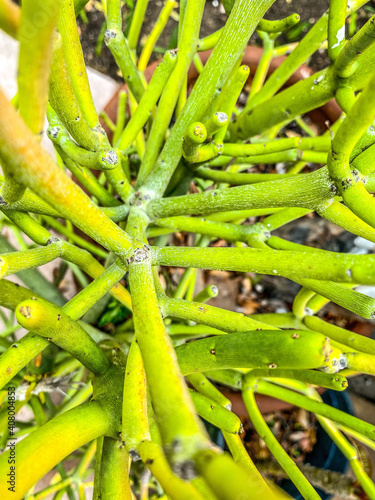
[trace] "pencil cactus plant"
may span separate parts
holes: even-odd
[[[23,0],[21,9],[9,0],[0,0],[0,27],[20,41],[18,92],[11,103],[0,90],[0,158],[3,174],[0,209],[3,223],[15,231],[24,247],[16,251],[2,238],[0,264],[0,305],[13,311],[2,334],[0,363],[2,454],[0,458],[0,498],[44,498],[49,495],[85,498],[88,470],[95,469],[94,499],[169,498],[176,500],[280,498],[287,496],[259,473],[240,438],[241,422],[215,383],[241,390],[252,424],[305,499],[320,498],[311,483],[277,441],[257,407],[255,393],[266,394],[311,411],[350,462],[358,483],[369,498],[375,498],[375,488],[347,435],[375,448],[375,426],[323,403],[316,387],[345,390],[348,375],[375,372],[375,341],[321,320],[316,314],[330,300],[367,319],[375,316],[375,300],[353,289],[360,284],[375,285],[375,256],[329,252],[272,236],[273,231],[312,212],[365,239],[375,243],[375,130],[375,28],[373,17],[349,39],[345,33],[346,19],[367,2],[363,0],[331,0],[329,10],[297,44],[275,44],[278,35],[299,21],[297,14],[275,22],[263,19],[274,0],[225,0],[228,19],[222,30],[199,39],[205,0],[180,0],[178,50],[167,51],[148,83],[144,75],[153,47],[176,3],[167,1],[138,60],[136,50],[148,0],[137,0],[127,39],[124,35],[120,0],[102,0],[107,23],[104,38],[128,86],[120,95],[116,124],[105,118],[112,131],[109,138],[101,124],[91,96],[75,19],[87,0]],[[196,269],[239,271],[287,277],[302,286],[289,313],[246,315],[205,304],[218,291],[210,285],[195,295]],[[74,265],[84,286],[69,302],[34,269],[57,258]],[[88,315],[107,293],[133,313],[112,335],[91,326]],[[246,45],[256,29],[265,47],[244,107],[238,107],[237,100],[249,76],[249,67],[240,64]],[[320,136],[308,128],[301,117],[336,97],[343,115]],[[320,47],[328,49],[329,67],[283,90],[289,77]],[[186,268],[174,294],[167,294],[159,280],[159,266]],[[231,454],[223,453],[211,442],[200,417],[222,430]],[[284,161],[290,166],[285,174],[247,173],[249,165],[272,164]],[[39,145],[46,113],[49,124],[47,133],[56,150],[56,161]],[[195,246],[173,246],[169,235],[182,231],[195,234]],[[48,394],[64,380],[71,384],[63,403],[54,405]],[[43,491],[34,493],[33,486],[55,466],[57,475]],[[193,62],[201,73],[188,97],[187,72]],[[296,120],[302,127],[299,136],[284,137],[284,126]],[[19,423],[16,413],[26,404],[33,412],[27,425]],[[276,71],[266,78],[272,57],[289,54]],[[67,473],[62,460],[73,453],[79,462]],[[12,317],[29,332],[16,338]],[[20,286],[6,278],[17,273],[26,286]],[[213,49],[204,67],[198,54]],[[227,247],[209,246],[216,239],[226,240]],[[301,173],[308,161],[320,167]],[[248,217],[259,217],[254,224],[242,224]],[[25,244],[20,235],[27,236],[33,244]],[[84,240],[75,227],[90,238]]]

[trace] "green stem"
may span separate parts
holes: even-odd
[[[104,437],[101,459],[101,466],[100,475],[101,479],[100,488],[100,499],[105,500],[121,499],[124,500],[133,500],[128,472],[129,464],[128,465],[129,460],[125,446],[121,442],[109,437]]]
[[[15,5],[11,0],[0,0],[0,28],[6,32],[6,33],[14,38],[17,38],[20,21],[21,13],[19,6]]]
[[[329,8],[328,29],[328,52],[331,62],[335,61],[343,48],[345,44],[345,23],[347,7],[347,0],[332,0]]]
[[[200,26],[205,0],[192,0],[187,3],[185,18],[187,20],[183,24],[181,36],[179,39],[177,64],[162,93],[157,111],[149,134],[145,156],[143,159],[138,178],[139,185],[145,181],[153,168],[160,151],[163,142],[186,75],[196,51],[196,46],[198,39]],[[181,114],[178,120],[181,121]],[[186,126],[183,132],[185,134]],[[181,151],[181,145],[178,149]],[[176,125],[172,128],[175,130]],[[191,121],[195,121],[193,117]]]
[[[144,441],[140,446],[140,453],[142,460],[147,466],[158,481],[162,487],[164,492],[173,500],[204,500],[204,499],[191,483],[184,481],[173,473],[170,467],[161,447],[156,443],[149,441]]]
[[[190,395],[194,404],[196,411],[200,417],[224,431],[233,434],[239,434],[242,429],[242,424],[240,419],[233,413],[210,398],[197,392],[190,390]]]
[[[225,408],[231,411],[231,401],[224,396],[207,378],[206,376],[201,373],[195,373],[189,375],[186,377],[189,383],[200,393],[216,402]]]
[[[121,136],[118,146],[122,151],[126,151],[131,146],[140,130],[141,130],[148,120],[152,111],[158,100],[177,62],[177,55],[175,51],[168,51],[162,60],[158,65],[152,77],[147,89],[143,95],[135,112],[126,127]]]
[[[340,254],[332,252],[311,251],[311,252],[278,251],[248,248],[220,248],[172,247],[154,248],[153,264],[181,267],[192,267],[204,269],[236,271],[241,272],[255,272],[261,274],[281,275],[298,281],[298,278],[336,281],[344,283],[373,284],[375,280],[373,273],[373,267],[375,258],[371,255]],[[304,257],[304,270],[295,267],[295,262]]]
[[[192,321],[205,325],[216,328],[224,332],[232,333],[241,331],[244,332],[266,328],[265,324],[239,313],[224,310],[220,308],[197,302],[192,302],[180,299],[173,299],[159,296],[159,301],[166,316]],[[274,328],[267,325],[268,330]]]
[[[125,80],[135,98],[139,102],[144,92],[144,85],[139,72],[134,64],[127,40],[126,40],[122,30],[121,0],[107,0],[107,15],[106,17],[107,27],[104,38],[106,44],[111,51],[115,59],[117,64],[120,69]]]
[[[141,442],[146,440],[150,440],[150,435],[147,411],[147,387],[145,370],[139,346],[135,337],[131,345],[127,361],[125,378],[124,383],[124,390],[122,414],[122,438],[125,442],[126,448],[130,456],[134,459],[139,458],[138,450]]]
[[[144,18],[147,8],[148,0],[138,0],[136,3],[131,22],[128,35],[128,45],[130,50],[134,50],[136,49],[139,36],[143,23]]]
[[[349,162],[351,153],[354,147],[368,127],[372,124],[374,117],[375,87],[375,76],[373,76],[368,84],[356,101],[345,118],[332,141],[332,148],[328,158],[328,168],[331,176],[334,180],[337,188],[339,192],[342,196],[346,205],[359,217],[371,226],[375,228],[375,201],[371,195],[367,192],[361,178],[357,172],[351,170]]]
[[[375,39],[375,28],[374,30],[375,15],[367,21],[367,22],[345,45],[343,49],[338,56],[335,65],[336,73],[342,78],[347,78],[353,74],[357,70],[358,66],[357,61],[361,54],[371,47]]]
[[[98,403],[87,403],[53,419],[24,439],[16,447],[17,463],[24,473],[17,478],[16,495],[9,496],[8,485],[5,481],[1,481],[0,490],[3,499],[10,498],[22,499],[30,488],[34,484],[58,463],[78,448],[98,437],[107,433],[110,428],[111,420],[108,416],[108,412]],[[4,478],[9,470],[8,460],[10,451],[8,450],[0,456],[0,471]],[[32,450],[44,448],[44,453],[36,460]]]
[[[366,353],[375,354],[375,344],[374,340],[341,328],[325,321],[315,316],[305,316],[304,322],[307,327],[313,330],[318,331],[328,336],[329,338],[356,350]]]
[[[257,385],[256,391],[261,394],[263,394],[280,399],[309,411],[357,431],[371,439],[374,439],[375,429],[372,425],[360,419],[328,405],[324,403],[315,401],[309,397],[298,394],[293,391],[280,386],[276,386],[266,381],[260,380]]]
[[[143,72],[146,69],[154,47],[157,41],[165,27],[171,14],[173,10],[177,5],[175,0],[166,0],[162,9],[158,17],[150,34],[147,38],[138,62],[138,69]]]
[[[179,370],[173,348],[165,329],[157,302],[152,275],[150,257],[146,248],[141,248],[135,251],[133,263],[129,265],[129,279],[132,292],[134,322],[138,341],[142,354],[156,418],[161,434],[165,448],[175,471],[183,476],[188,473],[187,466],[196,450],[207,446],[206,438],[200,423],[197,418],[185,384]]]
[[[61,6],[58,25],[58,29],[62,39],[64,55],[68,70],[73,90],[84,118],[92,129],[99,129],[99,119],[93,101],[87,75],[81,46],[77,29],[76,17],[74,7],[74,3],[70,0],[61,0]]]
[[[58,345],[78,359],[81,363],[94,373],[98,375],[103,373],[109,368],[109,363],[103,352],[86,332],[61,309],[41,299],[31,299],[20,303],[16,310],[16,317],[18,322],[25,328],[32,331],[37,334]]]
[[[256,331],[245,333],[234,333],[230,335],[216,336],[197,340],[177,347],[176,352],[181,371],[185,375],[196,372],[202,372],[226,368],[272,368],[305,369],[322,367],[325,362],[327,343],[323,335],[311,332],[294,330],[288,331],[275,331],[264,330],[260,332]]]
[[[223,32],[216,46],[203,71],[197,81],[175,125],[151,174],[145,183],[144,190],[150,190],[159,196],[163,194],[174,171],[181,157],[182,149],[181,140],[188,126],[198,119],[206,119],[210,114],[210,104],[213,98],[218,96],[223,85],[228,77],[246,45],[249,38],[254,31],[263,14],[273,2],[269,0],[256,1],[239,0],[235,5],[224,28]],[[188,2],[187,11],[185,15],[186,19],[183,26],[184,32],[188,24],[188,20],[192,19],[196,22],[196,13],[191,17],[188,13],[190,2]],[[198,36],[188,39],[192,46],[191,50],[195,52]],[[185,37],[181,36],[181,43]]]
[[[123,254],[132,245],[132,239],[114,223],[107,218],[101,211],[64,173],[52,160],[50,156],[43,150],[11,105],[1,92],[0,97],[0,103],[4,112],[0,121],[0,157],[3,164],[7,164],[12,169],[13,175],[30,188],[43,199],[59,210],[63,215],[105,247]],[[102,235],[106,227],[106,236]],[[85,219],[81,218],[84,211]]]
[[[253,387],[248,386],[243,392],[243,398],[251,420],[257,432],[266,444],[269,449],[305,499],[320,499],[319,496],[305,477],[299,470],[294,461],[290,458],[281,445],[277,440],[263,418],[256,404]]]

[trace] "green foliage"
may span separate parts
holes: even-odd
[[[102,34],[128,86],[119,93],[117,118],[103,114],[106,130],[100,121],[90,91],[75,18],[87,2],[23,0],[21,10],[8,0],[0,0],[0,27],[20,41],[19,95],[10,103],[0,91],[0,162],[3,169],[0,204],[3,225],[16,236],[20,251],[0,237],[0,305],[12,313],[0,312],[4,327],[0,337],[0,441],[5,450],[0,457],[0,498],[45,498],[48,494],[84,499],[90,471],[95,470],[94,499],[170,498],[174,500],[227,500],[286,497],[270,479],[264,479],[241,441],[242,424],[222,389],[241,390],[249,418],[281,467],[306,499],[320,498],[313,487],[321,484],[307,468],[300,470],[278,442],[259,410],[256,393],[279,399],[312,412],[348,460],[356,477],[358,497],[375,498],[375,488],[347,435],[375,449],[375,427],[322,402],[317,387],[345,391],[352,373],[375,374],[375,342],[320,319],[317,315],[329,300],[367,319],[375,318],[375,300],[354,289],[359,285],[375,285],[375,256],[327,252],[278,237],[272,232],[313,212],[349,232],[375,243],[375,121],[375,17],[371,18],[356,34],[356,12],[366,1],[331,0],[331,8],[297,43],[279,44],[280,33],[295,41],[306,27],[296,14],[274,22],[263,18],[273,0],[229,0],[223,3],[229,17],[224,28],[200,40],[199,35],[205,0],[180,0],[178,29],[170,41],[178,50],[167,50],[151,76],[145,68],[167,22],[177,5],[167,0],[138,58],[140,37],[148,0],[127,1],[125,28],[121,0],[102,1],[106,19]],[[223,291],[210,284],[198,290],[198,269],[283,276],[302,286],[294,300],[292,312],[246,315],[209,305],[208,301]],[[327,48],[331,66],[283,90],[284,84],[318,48]],[[305,121],[305,115],[335,98],[343,112],[341,117],[319,132]],[[249,68],[241,63],[246,44],[256,30],[265,50],[248,87]],[[12,450],[7,444],[9,428],[15,431],[17,456],[17,479],[14,493],[6,482]],[[68,302],[58,287],[69,265],[81,289]],[[33,411],[29,421],[8,426],[8,406],[11,393],[16,415],[25,404]],[[222,454],[213,444],[202,419],[221,430],[231,454]],[[49,124],[47,133],[56,151],[56,162],[41,148],[39,134],[46,113]],[[42,276],[37,268],[58,258],[63,262],[52,284]],[[249,172],[251,166],[285,164],[285,173]],[[58,471],[43,491],[34,493],[33,486],[53,467]],[[273,58],[287,53],[289,57],[270,75],[269,70]],[[72,453],[79,463],[67,473],[63,461]],[[188,83],[188,70],[193,63],[201,76]],[[285,131],[287,125],[297,124],[298,135],[287,138]],[[170,268],[185,268],[176,285]],[[29,331],[21,339],[14,335],[21,325]],[[200,51],[214,49],[204,65]],[[351,40],[345,36],[346,18],[350,18]],[[16,273],[25,287],[5,278]],[[59,391],[60,403],[50,395]]]

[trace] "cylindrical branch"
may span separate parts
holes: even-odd
[[[208,50],[213,49],[218,42],[223,31],[223,28],[220,29],[205,37],[199,40],[197,44],[197,48],[198,52],[204,51]]]
[[[362,175],[366,176],[372,173],[375,169],[375,160],[374,162],[375,154],[375,139],[373,136],[371,139],[372,144],[359,154],[354,159],[351,163],[351,167],[356,170],[357,168]],[[357,143],[355,147],[359,144]]]
[[[107,120],[107,116],[104,110],[101,114],[102,118],[113,133],[112,143],[116,148],[123,132],[128,118],[127,116],[128,102],[130,106],[129,92],[124,89],[120,89],[118,96],[118,98],[116,124],[113,124],[113,122]]]
[[[301,473],[293,460],[286,452],[278,441],[265,421],[257,405],[254,393],[254,389],[248,381],[243,392],[243,399],[251,421],[257,432],[262,438],[273,455],[282,467],[304,498],[315,500],[319,500],[320,496],[316,492],[304,475]]]
[[[77,297],[79,297],[79,304],[78,311],[83,310],[86,305],[89,308],[93,305],[96,297],[100,298],[100,294],[104,294],[108,291],[122,304],[131,310],[131,300],[129,292],[118,281],[121,279],[125,272],[124,264],[120,261],[116,261],[111,267],[106,270],[90,253],[82,249],[78,248],[63,240],[56,240],[50,233],[35,220],[25,213],[16,212],[9,217],[32,239],[41,244],[51,244],[58,245],[60,252],[59,256],[66,260],[75,264],[93,278],[100,278],[89,285],[69,303],[77,303]],[[44,253],[42,249],[35,249],[30,255],[31,258],[33,253],[44,254],[48,247],[44,247]],[[14,255],[19,255],[15,251]]]
[[[90,127],[85,118],[79,104],[73,89],[70,79],[68,67],[65,58],[61,37],[59,34],[54,46],[49,85],[49,100],[52,107],[76,142],[81,146],[88,150],[93,151],[100,149],[104,136]]]
[[[321,45],[327,37],[328,13],[326,12],[314,25],[304,37],[297,45],[292,52],[274,72],[269,77],[262,88],[252,100],[247,103],[240,115],[241,121],[247,113],[255,107],[269,99],[280,90],[292,75],[315,51],[319,49]],[[346,14],[348,16],[364,4],[367,0],[356,0],[349,5]]]
[[[352,171],[350,164],[350,155],[355,145],[373,122],[375,113],[375,76],[373,75],[341,124],[335,136],[332,141],[332,147],[328,159],[328,167],[330,174],[336,185],[337,189],[342,196],[345,203],[354,213],[364,221],[375,228],[375,201],[371,195],[367,192],[362,179],[357,171]]]
[[[358,352],[346,352],[343,359],[344,359],[346,363],[346,368],[360,373],[371,375],[375,375],[375,355],[366,353]]]
[[[111,417],[103,406],[95,402],[91,402],[79,406],[51,420],[28,436],[16,445],[17,466],[24,472],[17,479],[16,498],[22,499],[34,484],[63,459],[85,444],[107,433],[111,424]],[[7,449],[0,457],[0,473],[4,478],[9,471],[9,462],[11,450]],[[0,494],[3,499],[9,498],[8,484],[5,480],[0,482]],[[41,449],[45,450],[38,460],[35,459],[35,449]]]
[[[57,218],[61,216],[58,211],[53,208],[47,203],[38,196],[31,191],[27,189],[21,200],[13,203],[9,203],[5,206],[9,211],[20,212],[30,212],[35,214],[46,215],[52,216]],[[2,184],[0,180],[0,185]]]
[[[285,224],[303,216],[310,212],[309,210],[298,208],[289,208],[283,210],[272,216],[268,217],[261,222],[250,225],[242,225],[231,223],[213,221],[200,218],[186,217],[185,216],[157,219],[154,223],[159,226],[169,228],[175,230],[192,232],[209,236],[213,238],[222,238],[228,241],[242,241],[249,244],[249,238],[253,235],[259,236],[262,240],[270,238],[270,232]],[[306,248],[311,249],[302,245],[297,248],[302,251]],[[316,249],[311,248],[312,252]]]
[[[79,37],[74,6],[74,2],[69,0],[61,0],[61,6],[58,25],[58,29],[62,39],[64,55],[68,70],[70,79],[75,95],[84,118],[92,129],[97,129],[100,127],[99,120],[92,97]]]
[[[322,333],[330,338],[355,350],[361,351],[361,352],[375,355],[375,340],[363,336],[336,326],[321,319],[316,316],[305,316],[304,323],[308,328]]]
[[[338,78],[332,67],[319,72],[306,79],[299,82],[270,98],[265,107],[262,102],[258,104],[246,112],[241,113],[231,128],[231,133],[235,139],[244,139],[257,135],[286,120],[291,120],[323,105],[334,97],[335,91],[338,85]],[[375,61],[372,51],[366,51],[358,61],[359,69],[352,75],[348,78],[347,85],[353,88],[354,91],[363,89],[369,81],[373,74]],[[309,99],[306,99],[306,95],[309,95]]]
[[[54,30],[59,9],[59,3],[52,0],[42,1],[26,0],[22,6],[20,28],[18,33],[20,42],[18,77],[18,97],[20,114],[31,131],[39,137],[43,130],[44,120],[48,89],[48,79],[52,53]],[[5,201],[13,202],[21,199],[25,191],[25,186],[17,180],[6,163],[3,167],[5,178],[2,194]],[[38,16],[43,16],[44,20],[41,27],[34,23]]]
[[[223,433],[224,439],[235,462],[242,466],[246,470],[251,474],[255,474],[260,479],[262,478],[258,469],[258,464],[256,467],[242,441],[241,436],[224,432]]]
[[[192,302],[180,299],[174,299],[166,297],[158,297],[160,303],[166,316],[173,317],[190,321],[194,321],[200,324],[219,329],[222,332],[245,332],[260,329],[274,329],[274,328],[243,314],[224,310],[220,308],[197,302]]]
[[[0,277],[2,278],[23,270],[35,268],[45,264],[57,258],[61,255],[61,246],[59,240],[53,241],[48,245],[44,247],[23,251],[12,252],[0,255]]]
[[[153,264],[181,267],[190,267],[214,270],[223,270],[243,272],[255,272],[261,274],[281,275],[290,279],[311,279],[340,282],[344,283],[371,284],[375,283],[375,277],[373,267],[375,259],[374,255],[357,255],[318,251],[298,252],[285,250],[279,251],[250,248],[200,248],[192,247],[188,248],[182,247],[175,248],[171,247],[159,248],[153,247]],[[295,263],[303,260],[304,268],[297,268]]]
[[[182,150],[184,158],[190,163],[200,163],[211,159],[220,154],[223,145],[215,141],[211,141],[213,134],[214,134],[228,123],[228,118],[226,114],[222,112],[217,112],[204,124],[197,122],[190,125],[183,139],[183,148]],[[210,141],[205,144],[204,143],[207,138]]]
[[[255,105],[247,111],[241,113],[231,127],[231,137],[243,139],[259,134],[275,125],[294,118],[322,106],[332,98],[334,97],[334,75],[332,70],[328,68],[317,73],[304,80],[300,81],[271,98],[265,107],[263,103]],[[308,93],[309,99],[305,99]]]
[[[134,141],[139,132],[149,119],[150,115],[160,96],[170,76],[176,65],[178,56],[176,51],[167,51],[162,60],[158,65],[154,73],[146,90],[143,95],[135,112],[121,135],[118,146],[122,151],[126,151]]]
[[[0,28],[13,38],[17,38],[20,21],[21,13],[20,8],[10,0],[0,0]]]
[[[61,293],[56,286],[47,279],[36,269],[30,269],[18,272],[18,277],[31,292],[40,293],[43,298],[61,307],[66,301]],[[0,235],[0,252],[14,252],[16,250],[9,242],[5,236]],[[24,298],[31,298],[31,295]],[[17,298],[20,302],[23,299]],[[2,278],[1,283],[4,281]]]
[[[150,434],[147,407],[147,389],[146,376],[141,352],[136,337],[134,337],[128,355],[125,374],[122,415],[122,440],[125,441],[126,449],[133,460],[139,459],[139,445],[146,440],[150,440]]]
[[[358,66],[357,61],[363,52],[370,48],[375,40],[375,16],[372,16],[362,28],[347,42],[338,56],[335,63],[335,68],[338,75],[342,78],[347,78],[353,74],[357,70]]]
[[[364,465],[358,453],[358,449],[350,443],[340,431],[342,429],[342,425],[338,425],[332,421],[325,418],[319,415],[316,415],[318,421],[331,439],[349,462],[350,466],[363,490],[370,498],[375,496],[375,485],[368,476],[365,470]],[[316,390],[311,390],[311,388],[301,389],[299,391],[318,401],[322,402],[322,399]],[[371,443],[371,441],[355,431],[351,431],[345,428],[346,433],[350,435],[355,435],[359,442],[364,442]]]
[[[129,292],[118,282],[123,278],[126,271],[121,261],[117,260],[116,262],[106,269],[93,258],[91,266],[83,266],[83,268],[94,280],[68,302],[65,304],[63,309],[66,314],[75,320],[80,318],[92,307],[108,292],[122,304],[131,310],[131,300]]]
[[[264,380],[258,380],[256,387],[254,385],[254,390],[259,393],[267,395],[285,401],[333,421],[356,431],[372,440],[374,439],[375,429],[373,425],[362,420],[343,411],[328,405],[322,402],[317,401],[307,396],[299,394],[292,390],[276,385]]]
[[[122,74],[132,93],[138,102],[139,102],[144,92],[144,85],[141,76],[134,63],[132,57],[129,47],[122,30],[122,23],[121,4],[120,0],[109,0],[107,3],[107,14],[106,18],[107,24],[107,28],[104,36],[104,40],[106,44],[111,51]]]
[[[197,450],[208,446],[208,441],[202,425],[195,413],[193,404],[179,369],[174,351],[163,322],[154,288],[150,257],[147,248],[137,249],[129,266],[129,279],[132,296],[135,329],[144,364],[156,419],[162,438],[165,449],[175,472],[185,478],[194,477],[194,466],[192,462],[192,457]]]
[[[319,207],[316,211],[319,215],[329,221],[334,223],[348,231],[371,241],[375,242],[375,229],[372,227],[355,214],[347,207],[336,199],[335,199],[330,203]],[[370,183],[366,184],[367,188],[371,187]]]
[[[11,281],[4,279],[0,279],[0,305],[9,309],[14,310],[18,304],[22,301],[29,299],[33,297],[41,298],[37,293],[30,290]]]
[[[252,470],[245,469],[240,465],[234,462],[228,453],[218,454],[211,450],[204,450],[196,454],[195,461],[198,473],[206,482],[212,491],[219,500],[223,500],[231,498],[240,498],[244,500],[250,500],[257,497],[262,499],[262,497],[274,500],[278,497],[277,493],[274,494],[265,481],[261,476]]]
[[[129,475],[129,458],[125,447],[121,441],[108,437],[104,437],[101,459],[100,478],[100,498],[103,500],[111,500],[116,498],[124,500],[132,500],[133,496],[131,491]]]
[[[174,70],[162,93],[149,135],[148,134],[147,146],[138,177],[137,185],[142,185],[146,180],[150,173],[154,168],[168,128],[182,88],[186,79],[186,75],[196,52],[196,46],[199,36],[199,32],[204,6],[204,1],[200,0],[196,0],[186,4],[186,22],[182,23],[182,29],[179,35],[178,54],[178,60]],[[188,125],[198,117],[191,117],[188,121],[186,120],[182,130],[173,148],[178,147],[178,164],[181,154],[182,138]],[[175,130],[175,125],[172,130],[172,136]]]
[[[242,430],[242,424],[239,417],[210,398],[193,390],[190,390],[190,394],[192,398],[195,408],[199,416],[215,426],[226,432],[234,434],[239,434]]]
[[[205,375],[201,373],[193,373],[186,377],[189,383],[201,394],[221,405],[223,407],[231,411],[231,401],[222,394],[218,388],[209,381]]]
[[[300,284],[312,291],[327,298],[331,301],[364,318],[371,319],[375,317],[375,299],[353,290],[342,284],[328,281],[322,281],[311,279],[305,280],[297,280]]]
[[[347,8],[347,0],[331,0],[329,9],[328,28],[328,53],[331,61],[334,62],[337,58],[341,51],[345,43],[345,24]]]
[[[155,23],[151,32],[147,38],[144,44],[138,63],[138,69],[143,72],[147,66],[153,50],[156,43],[167,23],[169,18],[173,11],[178,5],[175,0],[166,0],[162,9]]]
[[[190,95],[154,167],[152,172],[144,186],[144,191],[151,190],[160,195],[166,190],[170,179],[179,163],[182,152],[182,145],[181,140],[191,122],[208,118],[214,109],[213,96],[217,97],[226,80],[235,66],[252,33],[268,7],[272,4],[272,0],[253,1],[241,0],[235,4],[233,11],[224,28],[222,35],[211,56],[207,62]],[[196,51],[198,36],[195,15],[189,16],[186,12],[186,19],[194,19],[194,27],[191,28],[190,37],[185,43],[190,46],[193,56]],[[226,57],[230,46],[231,58]],[[162,129],[162,140],[164,139],[165,129]],[[187,24],[183,22],[183,34]],[[185,78],[187,66],[182,77]],[[190,3],[186,5],[188,12]],[[192,9],[198,10],[193,4]],[[170,100],[166,105],[170,105]],[[150,170],[153,166],[153,161]]]
[[[176,476],[172,471],[166,457],[163,452],[162,448],[154,442],[149,441],[145,441],[140,444],[140,455],[143,462],[149,469],[153,475],[158,481],[162,487],[164,492],[171,498],[182,500],[204,500],[204,497],[196,490],[191,482],[187,482]]]
[[[48,137],[63,150],[66,155],[79,165],[96,170],[110,170],[115,168],[120,162],[119,152],[114,149],[110,148],[94,152],[79,147],[70,137],[66,130],[61,126],[50,126],[47,132]]]
[[[251,185],[226,188],[176,197],[172,197],[150,201],[147,207],[147,213],[151,218],[168,217],[178,215],[201,215],[233,210],[287,207],[302,207],[314,210],[334,197],[334,188],[327,169],[324,167],[314,172],[277,180],[271,184],[267,182]]]
[[[296,13],[290,15],[285,18],[278,20],[271,20],[261,19],[258,25],[257,29],[269,33],[280,33],[292,27],[300,21],[300,16]]]
[[[218,295],[218,288],[214,285],[209,285],[206,287],[193,298],[193,301],[196,302],[204,303]]]
[[[33,218],[29,214],[13,210],[9,210],[5,207],[1,207],[1,211],[26,235],[33,241],[37,244],[45,246],[47,245],[54,244],[54,248],[60,244],[57,238],[53,237],[47,229],[42,226]]]
[[[16,317],[18,322],[25,328],[34,332],[39,335],[44,337],[56,344],[74,356],[85,366],[91,371],[98,375],[104,373],[109,367],[109,361],[101,350],[87,333],[61,309],[41,299],[31,299],[23,302],[16,307]]]
[[[243,372],[232,369],[224,369],[220,370],[211,370],[206,374],[209,379],[220,384],[231,388],[235,390],[239,390],[242,388],[243,378]]]
[[[143,23],[144,17],[147,9],[148,1],[150,0],[141,0],[136,2],[135,8],[133,13],[128,34],[128,41],[129,49],[133,51],[136,49],[139,36]]]
[[[17,178],[23,183],[28,186],[43,199],[95,240],[107,248],[120,254],[124,254],[131,245],[131,238],[107,217],[57,165],[53,162],[51,158],[41,147],[37,140],[28,129],[13,107],[1,92],[0,97],[0,105],[3,110],[0,121],[0,158],[3,164],[7,164]]]
[[[297,148],[303,151],[307,150],[312,151],[326,151],[328,152],[332,142],[328,136],[314,137],[295,137],[285,138],[262,142],[257,142],[249,144],[226,143],[223,148],[223,154],[225,155],[238,157],[255,155],[261,155],[284,151],[295,148]]]
[[[215,135],[214,141],[219,144],[223,142],[228,128],[229,122],[241,92],[250,74],[250,69],[247,65],[242,65],[232,74],[229,77],[225,83],[217,101],[216,107],[228,116],[228,121]]]
[[[233,186],[242,185],[272,181],[291,177],[291,174],[244,173],[216,170],[204,167],[198,167],[194,172],[195,177],[211,180],[217,183],[227,183]],[[263,155],[247,157],[241,157],[236,160],[236,165],[240,166],[244,163],[248,163],[252,165],[270,163],[270,164],[282,162],[296,161],[298,158],[298,151],[296,149],[278,153],[272,153],[268,155]]]
[[[108,142],[103,144],[99,151],[91,152],[79,147],[72,142],[66,133],[64,126],[51,106],[48,106],[48,111],[47,115],[50,126],[48,130],[49,135],[55,146],[57,152],[67,167],[87,191],[97,198],[102,205],[116,206],[120,203],[99,183],[97,178],[86,167],[106,170],[106,176],[108,180],[117,193],[125,200],[133,190],[127,177],[122,169],[121,162],[121,156],[119,150],[111,148]]]
[[[234,333],[230,335],[210,337],[181,345],[176,348],[176,352],[181,371],[185,375],[196,372],[206,372],[212,370],[236,368],[274,368],[307,369],[323,367],[330,352],[329,342],[323,335],[315,332],[305,331],[276,331],[264,330],[260,332],[256,331],[252,332]]]
[[[182,217],[176,217],[156,219],[154,222],[157,226],[169,228],[175,231],[186,231],[209,236],[215,238],[223,238],[229,241],[243,241],[246,239],[247,231],[241,226],[235,224],[211,221],[198,218],[186,217],[180,216]]]
[[[19,34],[20,45],[18,75],[18,98],[20,114],[33,133],[39,136],[43,131],[47,102],[49,74],[55,35],[54,31],[62,0],[25,0],[22,4]],[[38,21],[42,16],[43,22]]]
[[[2,354],[0,358],[0,390],[11,380],[16,376],[19,371],[23,368],[49,345],[49,341],[39,335],[29,332],[20,341],[15,343],[4,352]]]
[[[256,383],[256,380],[261,379],[267,379],[269,380],[282,378],[283,379],[289,379],[303,382],[321,387],[338,391],[342,391],[346,389],[348,385],[347,379],[344,376],[337,373],[333,374],[315,370],[277,369],[254,369],[246,375],[247,381],[252,380],[252,384]]]

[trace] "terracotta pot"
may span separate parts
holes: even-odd
[[[312,122],[318,125],[323,130],[327,130],[327,121],[331,124],[335,122],[341,114],[341,110],[335,100],[331,100],[320,108],[309,113]],[[266,396],[257,394],[256,399],[259,407],[262,413],[267,413],[282,410],[290,409],[292,405],[283,401]],[[242,63],[250,66],[250,81],[255,72],[262,54],[262,49],[254,46],[247,46]],[[247,412],[243,402],[241,393],[227,390],[223,392],[232,402],[232,410],[241,418],[247,417]],[[287,87],[310,76],[314,73],[312,69],[303,64],[290,78],[286,83],[283,88]],[[125,84],[115,93],[104,109],[112,121],[116,123],[117,117],[118,96],[119,90],[128,88]],[[188,91],[191,90],[199,75],[193,63],[188,71]],[[286,56],[280,56],[272,60],[268,73],[268,75],[275,71],[286,58]],[[148,66],[144,73],[147,81],[150,80],[159,62],[157,61]],[[213,50],[199,52],[204,65]],[[102,123],[109,137],[111,137],[111,131]]]

